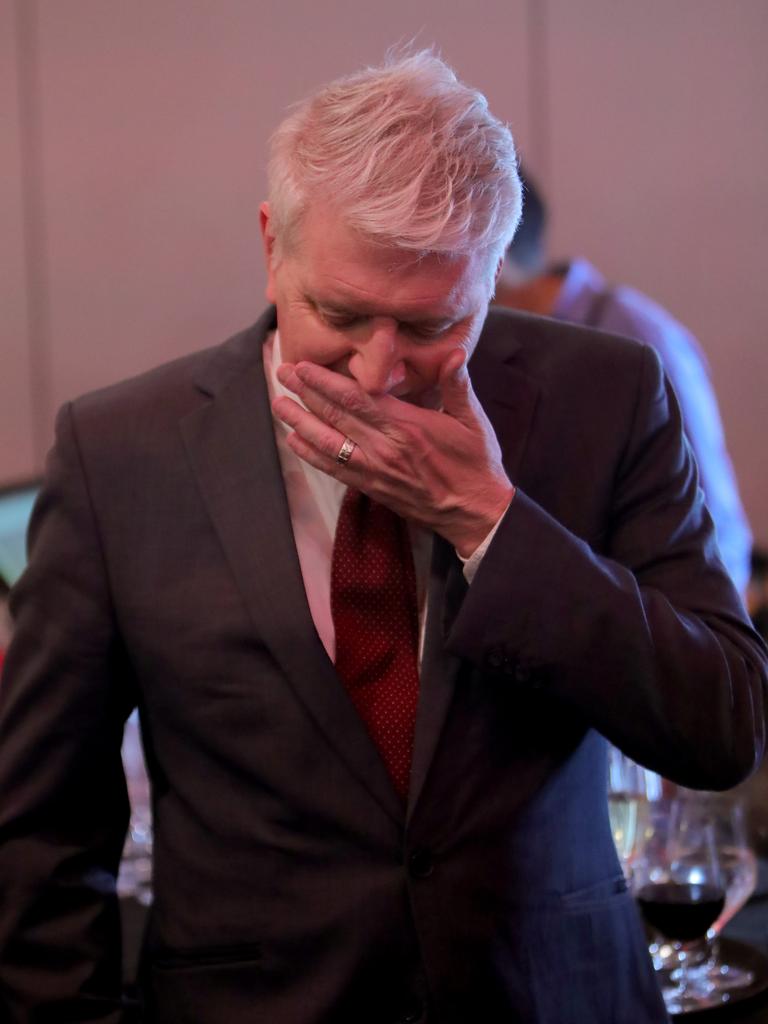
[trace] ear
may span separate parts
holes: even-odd
[[[266,298],[271,303],[275,303],[275,282],[274,278],[275,264],[274,250],[275,246],[275,238],[271,228],[269,203],[265,201],[260,204],[259,213],[260,223],[267,275]]]
[[[493,279],[490,285],[489,301],[493,302],[496,296],[496,291],[499,281],[504,269],[505,261],[504,253],[502,254],[497,261],[493,275]]]

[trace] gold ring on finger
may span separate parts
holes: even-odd
[[[348,463],[356,447],[356,443],[346,436],[343,442],[336,457],[336,462],[343,465]]]

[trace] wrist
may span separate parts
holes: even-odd
[[[482,509],[464,509],[460,523],[456,523],[455,527],[444,532],[443,536],[452,544],[460,558],[465,561],[469,559],[496,527],[506,512],[515,495],[515,487],[509,483],[495,493],[492,501],[484,500]]]

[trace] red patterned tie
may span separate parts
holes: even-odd
[[[336,636],[336,668],[378,748],[400,796],[407,799],[418,694],[418,615],[414,567],[407,525],[396,514],[359,492],[349,488],[342,503],[334,543],[331,579],[331,604]]]

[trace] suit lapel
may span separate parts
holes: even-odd
[[[336,674],[315,629],[306,598],[276,446],[260,349],[270,323],[263,321],[252,333],[252,358],[225,375],[218,365],[200,385],[213,399],[180,422],[186,449],[209,515],[253,623],[326,740],[390,816],[402,824],[403,809],[373,742]]]
[[[412,817],[420,796],[450,708],[461,661],[446,650],[446,639],[468,588],[461,561],[447,542],[436,536],[434,544],[427,605],[426,631],[421,670],[420,695],[415,737],[412,775],[407,819]],[[494,338],[482,339],[470,364],[470,371],[474,389],[493,425],[502,450],[503,462],[509,478],[517,485],[524,476],[524,455],[539,394],[539,384],[517,364],[518,344],[509,345],[509,333],[504,339],[508,356],[502,360],[494,350]]]
[[[424,644],[420,675],[420,684],[408,809],[409,821],[419,798],[447,716],[459,672],[460,660],[446,651],[444,642],[447,634],[446,621],[452,619],[450,608],[456,601],[460,602],[466,589],[460,561],[451,546],[437,535],[434,540],[430,578],[428,586]]]

